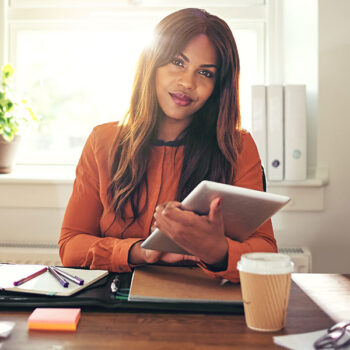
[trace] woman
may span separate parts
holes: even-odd
[[[255,144],[249,133],[240,130],[239,91],[239,59],[235,41],[227,24],[219,18],[199,9],[183,9],[164,18],[156,27],[153,41],[141,54],[135,78],[130,108],[122,124],[109,123],[96,127],[88,138],[77,167],[73,192],[66,210],[59,242],[61,259],[65,266],[88,266],[92,269],[106,269],[118,272],[127,272],[137,265],[152,263],[178,263],[184,260],[191,260],[196,263],[209,275],[234,281],[239,279],[236,264],[242,253],[253,251],[277,251],[270,220],[263,225],[244,242],[233,241],[225,236],[219,198],[212,200],[208,216],[199,216],[191,212],[181,210],[180,201],[200,182],[205,179],[254,189],[262,191],[262,175],[260,159]],[[154,251],[141,248],[141,243],[155,228],[159,228],[192,255],[183,255]]]

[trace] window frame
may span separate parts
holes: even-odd
[[[1,66],[6,62],[16,62],[16,41],[20,30],[54,30],[84,28],[88,29],[94,26],[101,30],[109,28],[120,28],[128,23],[128,16],[132,15],[145,23],[154,25],[162,18],[188,2],[184,0],[177,0],[177,7],[173,6],[174,1],[168,0],[104,0],[100,1],[94,0],[0,0],[0,19],[4,17],[3,31],[0,40],[0,51],[4,52],[0,59]],[[267,40],[269,36],[267,30],[267,19],[271,14],[267,3],[263,0],[196,0],[191,2],[191,6],[204,8],[209,12],[224,18],[232,30],[236,28],[255,31],[257,38],[257,54],[260,58],[256,69],[258,73],[256,84],[266,82],[267,45]],[[57,164],[68,164],[59,158]],[[43,163],[39,158],[37,163]],[[248,106],[247,111],[251,111]]]

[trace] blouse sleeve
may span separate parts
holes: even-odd
[[[95,150],[95,128],[88,138],[85,145],[76,169],[76,177],[73,187],[73,191],[66,209],[61,230],[59,242],[59,249],[61,260],[64,266],[71,266],[88,267],[91,269],[104,269],[119,272],[127,272],[131,270],[131,266],[128,265],[128,254],[132,245],[140,239],[135,238],[121,239],[110,237],[102,237],[100,230],[100,221],[103,211],[103,206],[100,197],[100,189],[99,172],[97,158]]]
[[[200,266],[204,271],[204,272],[213,277],[225,279],[235,282],[239,282],[239,274],[237,268],[237,263],[240,259],[241,255],[250,252],[277,252],[277,248],[276,241],[274,237],[271,218],[262,225],[251,235],[244,242],[239,242],[226,237],[228,244],[228,262],[227,269],[223,271],[215,272],[208,270],[204,264],[200,264]],[[262,170],[261,163],[257,148],[253,139],[249,133],[242,133],[242,147],[238,159],[238,165],[234,185],[261,191],[263,190]]]

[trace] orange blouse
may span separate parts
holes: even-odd
[[[105,269],[117,272],[129,272],[133,266],[128,265],[128,256],[131,246],[136,242],[147,237],[150,233],[155,209],[157,205],[169,201],[174,200],[182,167],[184,146],[153,145],[147,174],[149,196],[146,208],[140,217],[131,225],[127,227],[130,221],[114,220],[114,213],[109,210],[108,196],[107,192],[110,181],[109,153],[114,141],[118,128],[118,122],[105,124],[95,127],[88,138],[76,169],[76,176],[71,197],[67,206],[63,222],[59,242],[60,256],[64,266],[71,266],[88,267],[92,269]],[[273,233],[271,221],[269,220],[244,242],[233,241],[227,237],[229,248],[227,270],[218,272],[209,271],[200,263],[200,267],[208,274],[214,277],[223,278],[233,281],[239,281],[239,276],[236,267],[237,262],[243,253],[257,251],[276,252],[277,248]],[[262,173],[260,160],[256,146],[250,134],[242,131],[242,147],[238,159],[238,163],[234,185],[262,191]],[[146,196],[144,192],[141,196],[141,209],[146,201]],[[127,205],[127,214],[132,213],[131,207]]]

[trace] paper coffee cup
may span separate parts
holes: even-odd
[[[281,329],[285,326],[286,316],[289,298],[291,281],[291,274],[294,268],[294,264],[288,255],[276,253],[249,253],[241,256],[241,260],[237,263],[237,269],[239,270],[241,286],[244,308],[246,323],[249,328],[260,331],[277,331]]]

